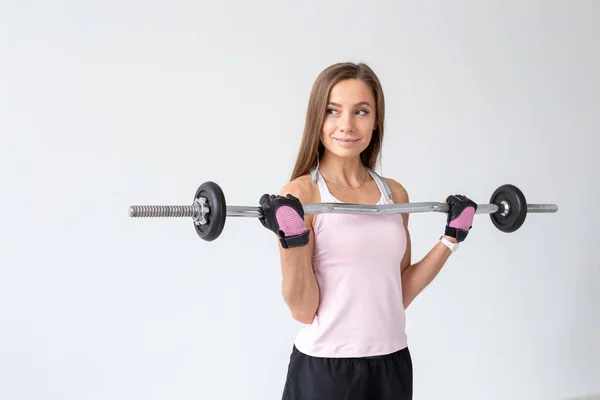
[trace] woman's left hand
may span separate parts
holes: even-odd
[[[447,224],[445,230],[445,235],[455,238],[459,243],[465,240],[472,226],[475,213],[477,209],[477,204],[464,195],[457,195],[448,196],[445,202],[448,204],[449,208],[447,219]]]

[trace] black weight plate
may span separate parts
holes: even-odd
[[[513,185],[509,184],[505,184],[497,188],[492,195],[490,200],[490,204],[494,204],[500,207],[499,211],[495,213],[490,213],[490,217],[494,225],[502,232],[510,233],[519,229],[523,224],[527,215],[527,203],[524,195],[520,189]],[[502,204],[503,200],[509,204],[509,213],[505,216],[502,215],[503,208]]]
[[[226,216],[226,203],[224,194],[219,185],[211,181],[207,181],[201,185],[197,190],[194,197],[194,203],[201,197],[205,198],[209,211],[205,217],[208,222],[204,225],[194,224],[196,232],[203,240],[210,241],[217,239],[221,234],[225,224]]]

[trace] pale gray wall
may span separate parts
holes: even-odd
[[[224,2],[108,0],[100,1],[8,1],[1,4],[0,121],[0,399],[74,399],[279,399],[296,329],[281,298],[279,260],[274,236],[254,220],[229,219],[222,237],[211,243],[200,241],[188,220],[133,220],[126,215],[130,203],[189,204],[198,184],[211,179],[222,185],[230,204],[256,205],[261,193],[278,191],[289,176],[300,139],[310,87],[317,74],[331,62],[367,61],[381,77],[388,102],[382,173],[406,185],[412,201],[439,201],[459,191],[484,204],[497,186],[509,182],[520,186],[531,202],[559,204],[557,215],[532,215],[521,230],[509,236],[494,229],[487,216],[478,216],[468,241],[408,311],[408,330],[415,370],[415,399],[561,399],[600,392],[599,212],[593,207],[599,196],[600,13],[597,1],[532,1],[318,2],[246,1]],[[414,261],[422,258],[443,231],[444,216],[423,213],[411,219]]]

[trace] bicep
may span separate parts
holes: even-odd
[[[302,205],[310,204],[310,203],[314,202],[313,196],[314,198],[313,192],[309,186],[302,182],[292,181],[281,188],[280,193],[281,196],[285,196],[289,194],[295,197],[299,200]],[[304,215],[304,223],[306,228],[312,230],[312,225],[313,215]]]

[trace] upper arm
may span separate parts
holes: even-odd
[[[290,194],[298,199],[302,205],[310,204],[316,202],[315,195],[315,190],[312,181],[306,180],[301,177],[288,183],[281,188],[280,195],[285,196]],[[312,255],[314,239],[314,234],[312,226],[314,215],[304,215],[304,225],[309,231],[309,236],[308,251]],[[283,248],[280,243],[280,250],[283,250]]]
[[[392,179],[385,178],[392,192],[392,199],[395,204],[409,203],[409,197],[407,192],[405,188],[399,183]],[[411,242],[410,235],[408,227],[409,219],[409,214],[405,212],[402,216],[406,233],[406,249],[405,253],[401,262],[401,273],[411,264]]]
[[[312,182],[303,181],[301,177],[295,180],[290,182],[283,186],[280,192],[280,195],[285,196],[288,194],[290,194],[298,199],[302,205],[313,203],[315,201],[314,196],[314,190],[311,184]],[[313,215],[305,215],[304,218],[305,225],[307,228],[312,229],[312,223]]]

